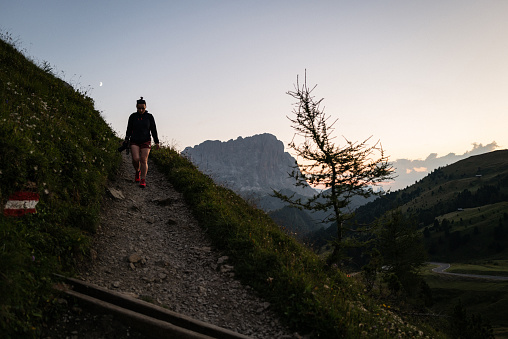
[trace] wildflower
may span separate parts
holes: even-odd
[[[37,171],[38,170],[38,166],[34,166],[34,170]]]
[[[46,195],[49,194],[49,190],[47,189],[45,189],[44,192]]]
[[[35,256],[32,255],[32,261],[35,261]]]

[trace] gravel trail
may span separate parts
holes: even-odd
[[[270,310],[270,304],[259,298],[251,288],[242,285],[234,276],[234,268],[228,264],[228,258],[213,247],[187,207],[181,194],[172,187],[149,159],[147,186],[144,190],[134,183],[134,171],[130,162],[130,157],[123,153],[123,161],[117,178],[108,184],[110,193],[103,201],[100,225],[93,240],[91,259],[80,267],[80,279],[113,290],[163,306],[173,311],[255,338],[301,338],[297,333],[292,333],[279,322],[276,315]],[[58,338],[73,338],[144,337],[122,324],[111,325],[115,321],[75,308],[45,337]],[[86,331],[87,326],[76,324],[80,320],[95,321],[95,332]],[[58,328],[69,333],[58,334]],[[102,327],[102,334],[97,332]]]

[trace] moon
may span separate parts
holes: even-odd
[[[103,83],[101,82],[100,81],[99,86],[101,86],[102,88]]]

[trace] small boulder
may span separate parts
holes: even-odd
[[[224,256],[220,257],[217,261],[217,264],[220,265],[224,264],[229,258],[228,256]]]
[[[130,255],[129,254],[128,261],[131,263],[137,263],[141,261],[142,259],[142,258],[138,253],[134,253]]]
[[[108,187],[108,190],[112,197],[118,200],[122,200],[126,198],[125,197],[121,191],[117,189],[110,187]]]

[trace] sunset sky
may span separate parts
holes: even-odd
[[[0,8],[0,29],[14,37],[26,54],[38,62],[49,62],[57,75],[94,98],[97,108],[120,136],[124,136],[128,115],[135,111],[135,100],[143,95],[155,117],[161,139],[182,149],[209,140],[226,140],[268,132],[287,144],[294,135],[286,116],[291,114],[293,99],[285,93],[293,89],[297,75],[303,76],[306,69],[309,86],[318,85],[313,94],[323,99],[326,112],[339,119],[336,131],[338,143],[344,137],[353,141],[360,141],[372,136],[372,140],[380,140],[391,159],[426,160],[432,153],[437,158],[453,153],[459,155],[481,149],[508,148],[508,1],[493,0],[357,1],[194,1],[20,1],[1,1]],[[424,167],[414,163],[416,169]]]

